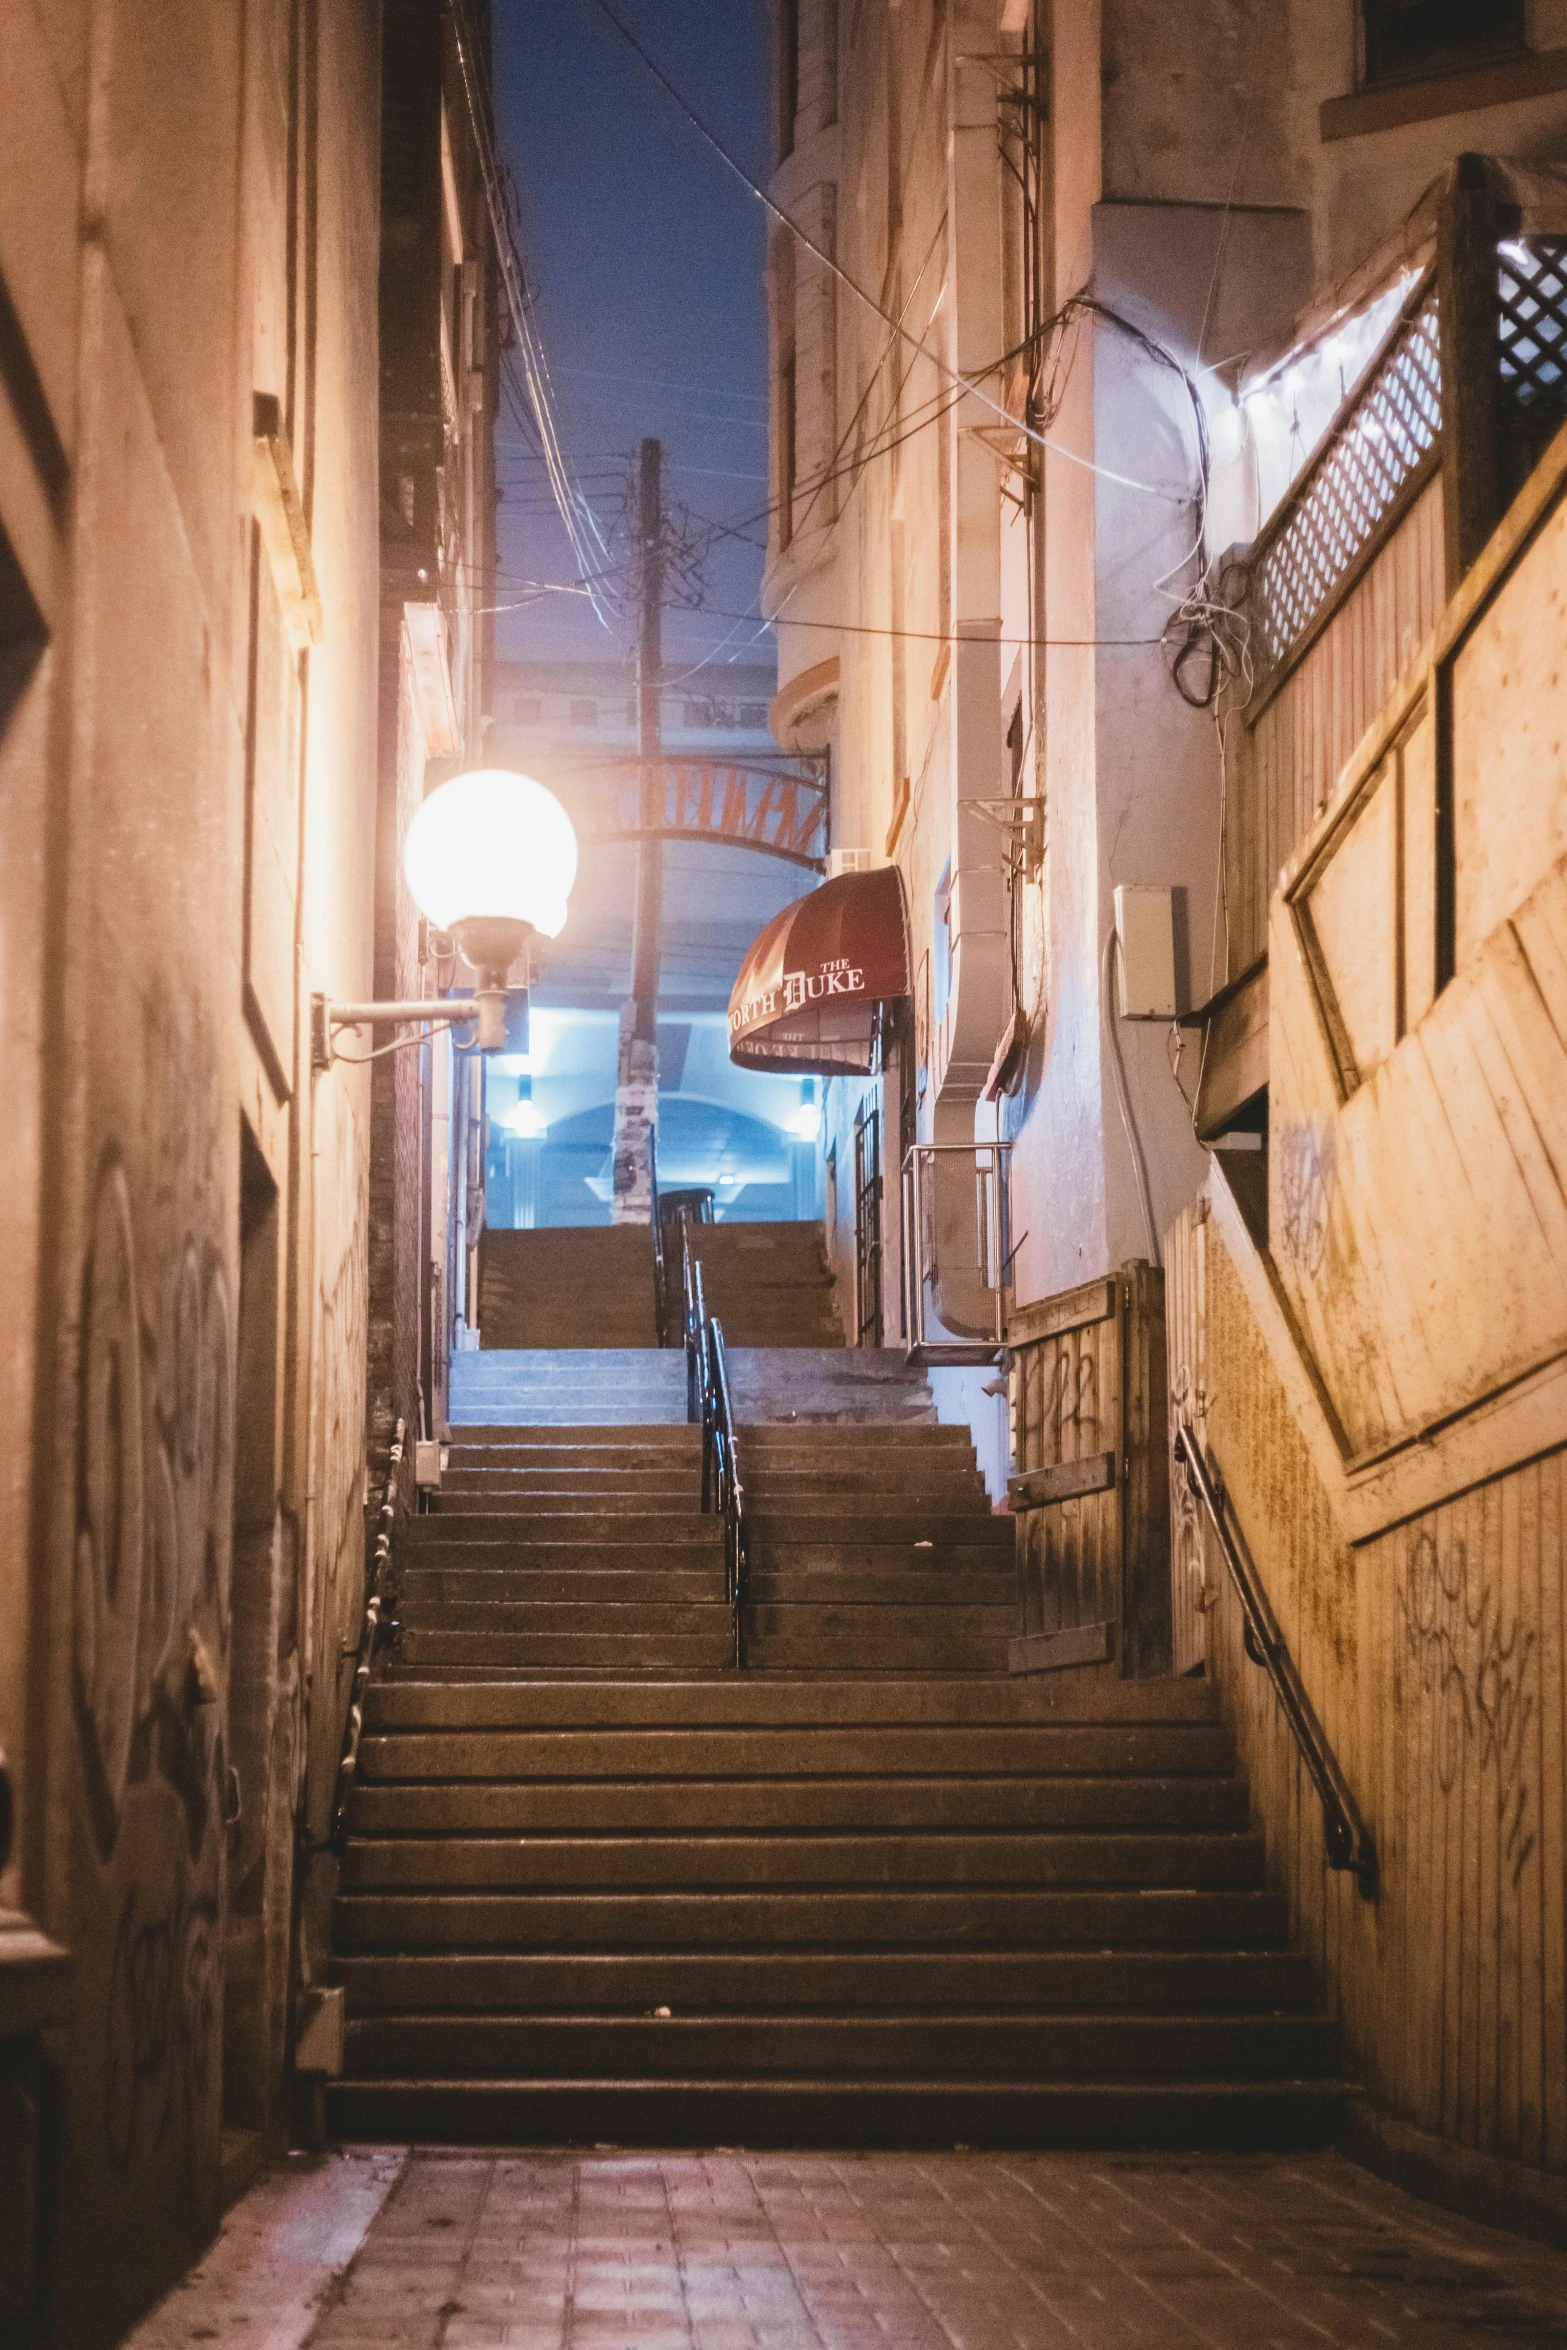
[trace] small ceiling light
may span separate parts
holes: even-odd
[[[547,1121],[532,1099],[520,1099],[501,1119],[500,1123],[508,1134],[517,1139],[540,1139],[547,1131]]]
[[[789,1117],[786,1123],[786,1130],[791,1137],[804,1141],[813,1141],[818,1138],[821,1128],[821,1112],[814,1100],[802,1103]]]

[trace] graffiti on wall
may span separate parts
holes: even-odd
[[[1326,1256],[1335,1172],[1335,1158],[1332,1134],[1313,1120],[1281,1130],[1276,1148],[1279,1162],[1282,1237],[1287,1250],[1307,1276],[1315,1277],[1321,1270]]]
[[[111,1154],[100,1171],[83,1285],[77,1433],[72,1680],[85,1830],[78,1903],[92,1930],[80,1939],[103,1968],[93,2009],[101,2019],[101,2146],[109,2170],[122,2173],[150,2152],[184,2167],[193,2206],[215,2194],[221,2063],[220,1947],[224,1864],[225,1678],[228,1638],[233,1425],[230,1315],[222,1263],[193,1236],[165,1255],[163,1280],[151,1280],[138,1263],[130,1188],[122,1161]]]
[[[1505,1863],[1515,1890],[1536,1843],[1536,1797],[1527,1768],[1539,1703],[1537,1635],[1504,1600],[1462,1539],[1446,1538],[1427,1524],[1410,1536],[1398,1596],[1401,1649],[1399,1678],[1409,1674],[1431,1713],[1435,1774],[1444,1795],[1451,1794],[1468,1767],[1489,1775]]]

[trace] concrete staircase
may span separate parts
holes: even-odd
[[[480,1349],[654,1349],[658,1346],[653,1242],[647,1226],[486,1230],[480,1243]]]
[[[684,1426],[687,1415],[687,1378],[684,1351],[651,1347],[631,1349],[507,1350],[478,1349],[450,1357],[448,1415],[453,1430],[513,1427],[599,1429],[614,1427]]]
[[[730,1348],[843,1348],[845,1343],[821,1226],[814,1222],[695,1224],[687,1228],[688,1246],[701,1269],[708,1312],[720,1322]]]
[[[1012,1521],[991,1513],[966,1430],[937,1426],[927,1384],[897,1357],[782,1339],[732,1353],[751,1562],[743,1671],[736,1671],[720,1521],[700,1512],[700,1435],[684,1424],[684,1356],[652,1350],[491,1350],[454,1359],[451,1444],[439,1499],[397,1532],[399,1644],[370,1693],[336,1919],[336,1966],[349,1998],[348,2071],[329,2096],[341,2135],[530,2142],[1301,2146],[1331,2137],[1343,2120],[1334,2031],[1313,2009],[1209,1686],[1088,1676],[1013,1681],[1005,1669],[1015,1610]],[[735,1255],[721,1317],[739,1332],[820,1326],[815,1304],[792,1321],[770,1277],[748,1298]],[[747,1261],[769,1277],[779,1261],[769,1244]]]
[[[428,1514],[408,1520],[399,1535],[401,1660],[405,1667],[639,1672],[721,1672],[733,1666],[734,1633],[725,1593],[722,1522],[700,1510],[700,1431],[684,1424],[454,1427],[441,1487]],[[1012,1519],[992,1515],[966,1430],[931,1425],[831,1423],[800,1431],[790,1424],[745,1427],[741,1442],[751,1576],[744,1642],[747,1667],[759,1671],[1004,1673],[1016,1609]]]
[[[415,1679],[402,1671],[372,1688],[337,1917],[337,1971],[349,1994],[348,2073],[331,2091],[332,2126],[343,2136],[537,2142],[1299,2146],[1326,2140],[1342,2122],[1333,2027],[1312,2012],[1306,1964],[1285,1948],[1283,1900],[1268,1889],[1228,1738],[1205,1684],[753,1676],[691,1680]]]

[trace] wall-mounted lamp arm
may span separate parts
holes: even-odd
[[[506,990],[483,989],[472,998],[352,1003],[335,1003],[321,993],[312,996],[312,1067],[319,1071],[329,1069],[337,1057],[336,1040],[339,1031],[384,1025],[435,1024],[450,1025],[478,1023],[477,1045],[483,1050],[497,1050],[505,1044]]]

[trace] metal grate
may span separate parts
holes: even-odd
[[[1252,649],[1263,672],[1277,667],[1316,620],[1405,485],[1437,445],[1443,419],[1437,289],[1433,281],[1296,490],[1277,527],[1260,549],[1251,574]]]
[[[1567,238],[1539,237],[1506,240],[1498,249],[1499,363],[1504,393],[1511,408],[1525,412],[1530,422],[1543,421],[1541,410],[1558,419],[1567,409]]]

